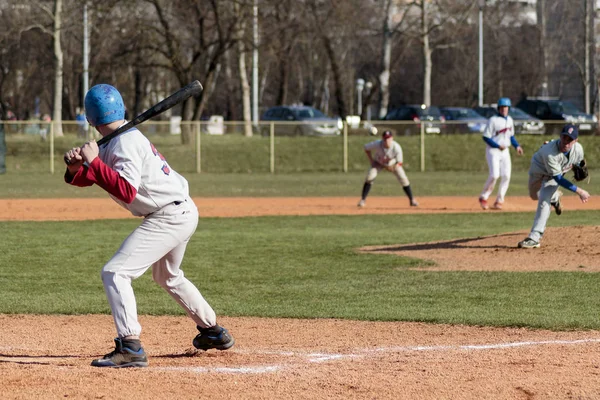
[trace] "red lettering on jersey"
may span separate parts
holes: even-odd
[[[164,156],[159,152],[158,151],[152,143],[150,143],[151,148],[154,155],[159,157],[163,162],[163,165],[161,169],[165,175],[169,175],[170,173],[170,169]]]
[[[502,129],[498,131],[497,131],[496,135],[499,135],[511,130],[511,127],[507,127],[503,129]]]

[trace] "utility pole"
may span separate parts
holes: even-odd
[[[83,63],[82,86],[82,102],[89,88],[89,40],[88,17],[88,5],[86,1],[83,7]],[[89,139],[88,135],[89,125],[85,122],[84,128],[86,135]],[[80,108],[84,109],[84,104],[82,104]]]
[[[252,118],[254,126],[257,127],[259,119],[259,103],[258,99],[259,89],[258,66],[258,49],[259,45],[258,26],[258,9],[257,0],[253,0],[253,45],[252,68]]]
[[[478,106],[481,107],[483,106],[483,9],[485,5],[485,0],[479,0],[479,71],[478,94]]]

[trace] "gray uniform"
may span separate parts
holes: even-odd
[[[403,160],[403,155],[401,147],[398,142],[393,142],[389,148],[385,148],[384,144],[384,140],[378,140],[366,144],[363,148],[367,151],[374,151],[373,159],[376,161],[377,165],[371,167],[368,172],[366,179],[366,182],[371,183],[374,181],[380,171],[386,167],[394,166],[394,173],[397,179],[403,187],[410,185],[410,183],[402,166]]]
[[[544,145],[533,155],[529,172],[529,185],[528,183],[530,197],[534,200],[538,200],[538,205],[533,225],[529,237],[535,241],[539,242],[544,233],[548,218],[551,212],[551,204],[559,200],[558,190],[559,185],[553,178],[555,175],[564,174],[572,169],[573,165],[580,163],[584,156],[583,147],[578,142],[574,144],[567,156],[560,151],[560,139],[556,139]]]

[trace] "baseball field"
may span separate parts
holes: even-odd
[[[598,199],[582,205],[574,195],[565,195],[563,215],[552,215],[541,249],[517,250],[516,243],[528,234],[536,204],[525,196],[526,173],[515,172],[504,211],[482,211],[476,199],[486,174],[409,173],[420,207],[412,209],[390,175],[382,176],[363,210],[356,208],[363,172],[350,174],[250,175],[205,174],[187,176],[202,218],[188,249],[182,268],[216,310],[220,323],[228,328],[237,341],[230,351],[196,352],[191,344],[196,328],[167,294],[152,281],[149,272],[133,283],[150,367],[143,369],[100,369],[89,366],[91,360],[112,350],[115,332],[100,278],[100,269],[138,222],[98,190],[78,191],[63,184],[60,176],[0,176],[0,382],[3,398],[110,398],[347,399],[552,399],[600,397],[600,276]],[[599,186],[593,179],[587,188],[594,196]]]

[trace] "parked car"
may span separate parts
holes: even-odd
[[[399,124],[386,126],[386,128],[396,132],[397,134],[404,135],[419,134],[421,129],[421,123],[423,121],[425,133],[430,134],[440,134],[445,118],[438,107],[434,106],[416,105],[405,105],[390,110],[384,118],[387,121],[412,121],[418,124]]]
[[[525,112],[538,118],[545,121],[557,120],[561,120],[565,123],[571,123],[578,126],[580,134],[594,134],[598,128],[598,120],[595,115],[587,114],[580,110],[572,103],[568,101],[559,100],[558,98],[533,98],[529,97],[520,101],[516,106]],[[548,125],[548,129],[553,133],[558,133],[562,129],[563,123]]]
[[[483,133],[488,122],[486,118],[476,112],[472,109],[463,107],[442,107],[440,110],[445,119],[448,123],[444,131],[447,133]],[[463,121],[460,123],[457,121]]]
[[[511,107],[509,110],[509,114],[513,119],[515,127],[515,134],[545,134],[546,130],[544,122],[537,118],[524,112],[524,111],[516,107]],[[488,119],[492,116],[497,114],[497,104],[492,104],[490,105],[484,105],[481,107],[475,107],[474,110],[483,116]]]
[[[268,121],[281,122],[275,124],[275,135],[310,135],[314,136],[339,135],[343,127],[343,121],[339,118],[331,118],[315,108],[307,106],[277,106],[269,109],[264,113],[261,119],[263,121]],[[270,126],[265,124],[261,124],[261,133],[264,135],[270,135]]]

